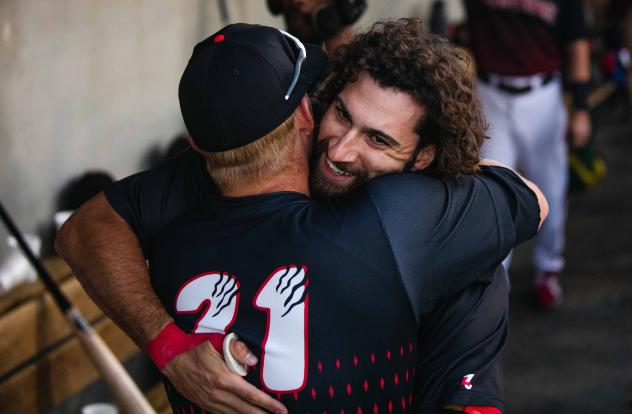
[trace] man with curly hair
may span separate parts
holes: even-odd
[[[311,192],[328,197],[350,193],[334,199],[318,201],[309,198],[308,163],[314,121],[305,92],[318,73],[318,52],[271,28],[239,24],[231,25],[197,45],[180,84],[181,109],[196,152],[189,151],[150,171],[124,179],[82,208],[62,229],[56,245],[96,302],[146,350],[168,379],[167,388],[175,412],[288,412],[317,411],[358,412],[409,412],[433,413],[443,408],[495,413],[503,409],[498,360],[506,335],[506,284],[500,261],[512,246],[534,235],[547,210],[539,189],[503,167],[480,166],[477,150],[483,138],[482,117],[472,90],[472,82],[458,50],[424,31],[418,19],[376,24],[369,32],[359,35],[334,58],[331,74],[317,95],[327,108],[320,124],[312,165]],[[248,353],[244,344],[228,349],[253,368],[246,379],[269,393],[263,393],[230,372],[206,339],[231,331],[239,334],[254,352]],[[149,259],[154,293],[148,279],[143,254]],[[427,174],[391,174],[423,170]],[[243,108],[247,106],[248,122],[243,122]],[[213,182],[221,196],[211,195]]]
[[[476,173],[479,166],[479,149],[485,137],[484,119],[474,91],[473,81],[469,71],[469,58],[466,53],[437,36],[424,31],[421,20],[403,19],[396,22],[377,23],[368,33],[359,34],[349,43],[340,47],[332,59],[332,70],[316,97],[327,110],[322,119],[315,153],[316,161],[311,178],[312,190],[328,196],[344,193],[370,179],[385,174],[402,171],[406,172],[423,170],[428,175],[439,177],[453,177]],[[404,93],[409,99],[410,107],[417,105],[419,110],[412,120],[412,127],[397,140],[382,132],[400,121],[401,112],[396,108],[384,106],[375,94],[390,92]],[[384,118],[387,124],[376,126],[369,110],[393,112]]]

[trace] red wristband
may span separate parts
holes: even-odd
[[[208,339],[218,352],[222,353],[222,347],[223,339],[225,335],[217,333],[191,334],[182,331],[174,322],[170,322],[162,330],[146,347],[146,352],[161,372],[172,359],[181,354],[199,345]]]
[[[464,409],[465,413],[472,414],[502,414],[502,413],[499,409],[495,407],[485,406],[484,407],[478,406],[466,406]]]

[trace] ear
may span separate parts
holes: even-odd
[[[410,171],[420,171],[426,169],[433,162],[435,158],[436,148],[434,144],[425,147],[421,150],[417,156],[414,164]]]
[[[311,108],[311,104],[308,96],[304,95],[299,104],[299,105],[295,111],[295,126],[301,131],[307,132],[310,136],[313,131],[315,126],[314,119]]]
[[[192,135],[187,134],[187,138],[188,142],[194,151],[200,154],[204,155],[205,153],[204,151],[199,148],[191,136]]]

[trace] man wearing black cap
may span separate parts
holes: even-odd
[[[137,222],[128,221],[140,236],[152,269],[152,282],[162,302],[180,328],[168,325],[147,347],[154,360],[170,377],[168,361],[188,348],[181,329],[201,336],[230,331],[239,333],[262,361],[246,378],[277,396],[293,411],[324,409],[363,411],[406,411],[411,407],[418,331],[420,320],[439,299],[460,290],[479,276],[492,274],[508,248],[534,234],[539,223],[537,198],[517,176],[503,168],[487,168],[479,175],[444,181],[420,175],[397,175],[374,180],[348,196],[329,202],[310,201],[307,177],[313,122],[305,92],[319,66],[318,52],[307,49],[305,60],[300,45],[271,28],[232,25],[198,45],[181,82],[180,96],[184,119],[198,149],[203,152],[209,171],[224,198],[212,197],[164,229],[167,216],[173,217],[171,198],[196,202],[187,185],[170,185],[183,178],[178,159],[154,172],[113,188],[107,197],[118,212],[127,208],[117,202],[117,191],[143,199],[147,187],[134,187],[148,178],[167,183],[160,207],[144,206]],[[411,131],[425,111],[410,95],[384,86],[383,102],[398,107],[409,119],[407,126]],[[344,103],[354,104],[357,95],[376,86],[363,74],[357,80],[358,90],[343,95]],[[387,136],[411,153],[418,151],[420,168],[433,162],[405,138]],[[168,388],[175,410],[193,409],[173,388]],[[434,405],[447,402],[465,405],[478,399],[464,396],[443,401],[437,394]],[[154,221],[150,214],[161,215],[162,229],[145,225]],[[326,159],[343,176],[351,175]],[[249,111],[242,111],[244,100],[249,100]],[[199,177],[185,182],[197,186]],[[180,349],[168,349],[170,344],[180,344]],[[471,390],[470,377],[463,386]],[[251,125],[239,121],[254,118]],[[291,101],[294,109],[284,113]]]

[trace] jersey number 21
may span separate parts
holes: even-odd
[[[280,267],[270,274],[256,292],[252,305],[267,314],[267,324],[262,346],[261,381],[267,391],[275,393],[284,393],[297,392],[304,388],[307,378],[308,298],[307,287],[308,283],[306,266],[299,267],[291,265]],[[194,314],[204,311],[196,322],[193,333],[226,333],[237,317],[239,302],[239,282],[237,278],[226,273],[212,272],[200,275],[188,281],[181,287],[176,296],[176,309],[177,313]]]

